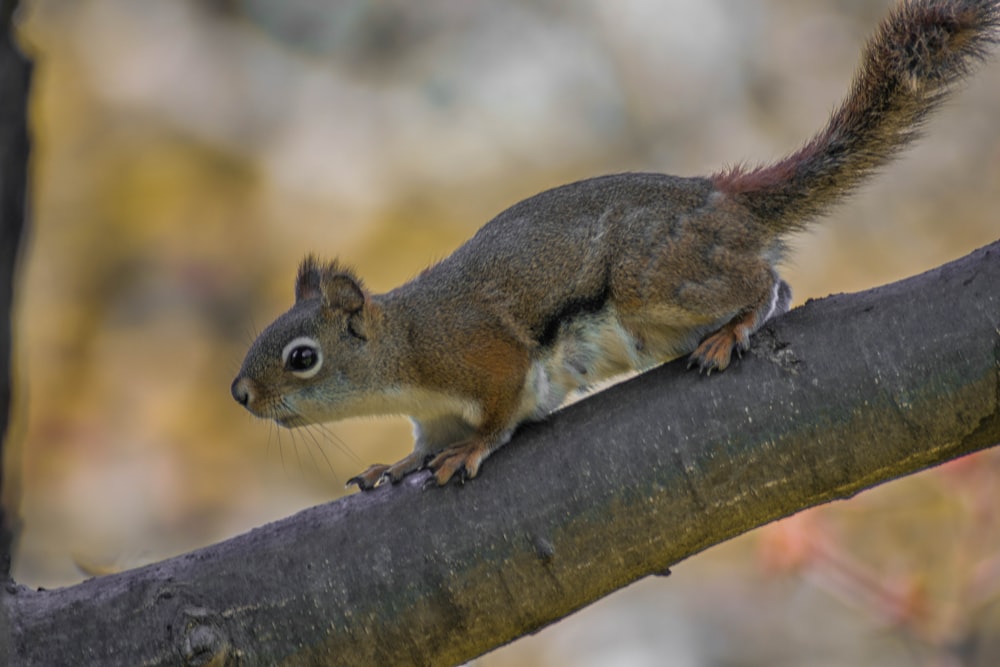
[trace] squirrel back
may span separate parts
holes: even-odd
[[[986,57],[989,47],[997,42],[997,26],[1000,21],[1000,7],[995,0],[907,0],[892,10],[866,45],[848,96],[831,116],[826,126],[798,151],[773,164],[750,169],[738,166],[712,176],[716,187],[752,211],[776,235],[798,230],[839,202],[919,136],[922,125],[930,113],[942,103],[954,86],[968,75],[973,66]]]

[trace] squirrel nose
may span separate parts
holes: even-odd
[[[242,406],[247,407],[250,400],[251,394],[246,378],[241,377],[237,377],[233,382],[231,386],[231,393],[234,399]]]

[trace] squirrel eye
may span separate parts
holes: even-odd
[[[287,362],[289,369],[300,371],[308,370],[313,367],[318,359],[318,356],[313,348],[306,346],[300,346],[292,349]]]
[[[282,351],[282,356],[285,369],[298,377],[305,379],[314,376],[321,368],[323,359],[321,348],[315,340],[309,337],[298,337],[287,344]]]

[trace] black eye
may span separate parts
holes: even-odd
[[[308,379],[317,374],[323,365],[323,353],[317,340],[307,336],[300,336],[289,342],[282,351],[282,357],[285,369],[301,379]]]
[[[310,369],[318,362],[319,357],[315,348],[306,345],[302,345],[292,349],[289,354],[286,361],[286,366],[289,370],[296,371],[305,371]]]

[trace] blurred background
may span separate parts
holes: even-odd
[[[423,0],[143,0],[22,0],[20,40],[36,62],[33,96],[32,230],[23,254],[15,320],[17,406],[3,489],[23,521],[14,574],[22,584],[51,587],[73,584],[91,573],[129,568],[212,543],[342,494],[344,481],[373,462],[397,460],[412,446],[404,420],[363,420],[308,432],[286,433],[251,418],[229,395],[229,385],[254,334],[290,305],[296,263],[307,251],[346,259],[376,292],[391,288],[447,254],[501,209],[543,189],[587,176],[630,169],[704,175],[730,163],[777,158],[810,137],[845,91],[863,42],[891,4],[890,0]],[[562,622],[475,661],[480,666],[1000,665],[1000,456],[990,451],[767,527],[683,562],[670,578],[641,581]],[[995,58],[930,122],[926,138],[815,231],[797,238],[785,273],[799,304],[807,298],[872,287],[935,267],[998,238],[1000,203],[1000,63]]]

